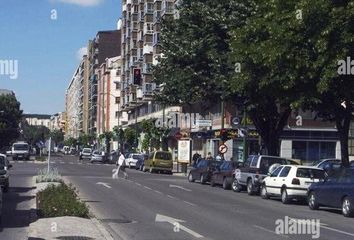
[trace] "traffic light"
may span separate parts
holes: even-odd
[[[133,70],[133,75],[134,85],[141,85],[141,69],[137,68]]]
[[[220,137],[223,142],[227,141],[228,139],[228,130],[226,129],[221,129],[220,132]]]

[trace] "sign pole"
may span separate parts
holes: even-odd
[[[51,149],[51,136],[49,139],[49,147],[48,158],[47,162],[48,160],[48,169],[47,173],[49,174],[50,168],[50,163]]]

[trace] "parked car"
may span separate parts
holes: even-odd
[[[134,167],[135,169],[136,164],[139,159],[143,158],[143,155],[141,154],[135,153],[133,153],[129,155],[127,159],[126,157],[126,164],[129,168]]]
[[[144,162],[143,171],[148,171],[151,173],[155,171],[163,171],[172,174],[173,166],[172,156],[171,152],[163,151],[157,151],[150,153],[148,157]]]
[[[354,169],[354,161],[351,161],[350,164],[350,168]]]
[[[317,182],[325,179],[326,174],[324,170],[319,168],[307,166],[295,165],[284,165],[277,168],[264,179],[261,188],[261,197],[264,199],[268,199],[271,197],[281,197],[281,201],[285,204],[289,203],[293,199],[307,199],[307,192],[308,188],[312,183]]]
[[[8,172],[11,167],[12,169],[12,165],[9,162],[5,154],[0,154],[0,184],[1,188],[4,192],[8,192],[9,188],[9,174]]]
[[[308,193],[308,200],[309,208],[313,210],[319,209],[319,207],[324,206],[336,208],[340,208],[342,210],[342,214],[346,217],[354,217],[354,169],[343,169],[339,174],[330,177],[324,180],[317,183],[312,184],[309,188]]]
[[[79,158],[80,160],[87,159],[91,159],[91,156],[92,152],[91,148],[83,148],[81,152],[80,153]]]
[[[227,190],[231,188],[232,182],[234,178],[235,174],[235,170],[239,167],[239,163],[234,161],[222,161],[220,166],[215,168],[217,169],[212,173],[212,175],[210,180],[210,184],[213,188],[216,185],[222,185],[223,189]]]
[[[138,159],[138,161],[136,163],[135,169],[138,170],[143,171],[144,163],[146,159],[147,161],[148,155],[146,154],[142,154],[142,157]]]
[[[207,182],[210,182],[213,172],[215,172],[220,166],[223,162],[219,161],[212,160],[200,159],[198,163],[190,170],[188,177],[189,182],[193,182],[198,179],[200,183],[203,184]]]
[[[98,150],[94,150],[96,151],[92,151],[94,152],[92,153],[90,162],[92,163],[97,162],[105,163],[106,162],[106,158],[105,157],[104,152]]]
[[[283,158],[274,156],[260,155],[250,155],[243,165],[240,168],[240,172],[233,181],[232,186],[233,191],[239,192],[246,188],[249,195],[253,195],[254,194],[259,193],[260,187],[263,180],[269,172],[272,172],[276,166],[283,165],[292,165],[296,162]]]
[[[12,152],[11,147],[10,149],[6,151],[6,156],[9,156],[7,157],[12,156]]]
[[[12,146],[11,155],[12,153],[12,158],[15,160],[22,159],[29,160],[30,158],[30,149],[28,143],[24,142],[15,142]]]
[[[62,153],[66,155],[68,155],[70,151],[70,147],[68,146],[64,146],[62,149]]]
[[[337,159],[325,159],[313,165],[319,168],[324,169],[329,176],[333,175],[333,174],[342,168],[342,164],[341,160]]]

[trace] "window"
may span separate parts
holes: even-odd
[[[254,157],[251,163],[251,167],[256,167],[257,165],[257,164],[259,157]]]
[[[115,98],[115,103],[118,104],[120,103],[120,98],[118,97]]]
[[[291,169],[291,167],[287,166],[286,168],[285,166],[279,176],[280,177],[287,177]]]
[[[120,89],[120,83],[117,83],[116,81],[115,86],[116,84],[115,89],[118,90]]]
[[[309,178],[320,179],[324,179],[325,177],[325,171],[316,169],[306,168],[298,168],[296,175],[296,177],[303,178]]]
[[[335,154],[336,142],[329,142],[307,141],[293,141],[292,146],[292,158],[297,159],[307,160],[311,162],[320,160],[321,159],[331,158],[335,158]]]
[[[251,164],[251,162],[254,157],[255,156],[251,156],[245,161],[244,166],[245,167],[249,167]]]
[[[281,166],[279,167],[271,173],[271,177],[277,177],[279,173],[282,169],[284,167]]]

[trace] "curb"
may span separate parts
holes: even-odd
[[[105,227],[95,216],[91,209],[92,208],[89,208],[90,216],[91,214],[90,219],[92,223],[93,223],[104,238],[106,240],[114,240],[113,236],[111,234]],[[62,176],[62,178],[63,182],[67,185],[74,185],[64,176]],[[77,194],[80,200],[82,199],[80,195],[80,193]]]

